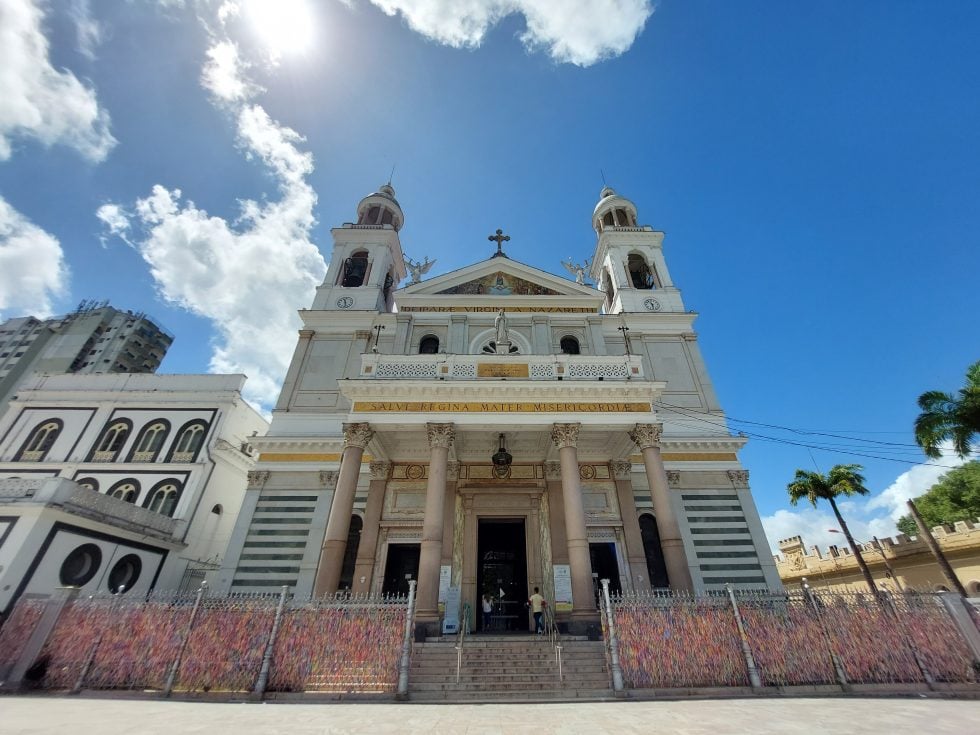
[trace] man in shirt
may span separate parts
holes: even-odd
[[[546,602],[539,592],[539,588],[535,586],[534,592],[528,601],[534,616],[535,626],[536,633],[540,635],[544,633],[543,615],[543,611],[546,605]]]

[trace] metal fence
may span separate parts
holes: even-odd
[[[65,605],[37,657],[31,678],[38,688],[56,690],[123,689],[194,692],[248,692],[253,691],[361,693],[395,692],[399,679],[399,665],[409,605],[405,597],[360,598],[344,597],[309,600],[288,599],[284,594],[210,597],[202,590],[195,594],[155,592],[150,598],[127,599],[124,595],[75,599]],[[18,659],[44,610],[45,600],[22,599],[0,632],[0,671],[9,670]]]
[[[620,595],[611,600],[623,679],[627,688],[777,687],[811,685],[898,684],[974,683],[978,680],[973,657],[954,621],[938,597],[932,594],[872,595],[807,592],[786,594],[740,592],[694,597],[666,591]]]

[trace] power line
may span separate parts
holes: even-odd
[[[921,459],[911,460],[870,454],[845,447],[849,445],[829,445],[813,444],[746,431],[744,435],[758,440],[826,451],[832,451],[848,455],[912,465],[924,464]],[[694,414],[703,412],[694,412],[679,406],[657,402],[657,404],[671,411],[679,412],[691,419],[728,431],[729,427],[725,424],[702,418]],[[956,470],[957,466],[934,464],[930,466]]]

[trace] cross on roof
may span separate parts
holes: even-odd
[[[497,244],[497,252],[491,257],[507,257],[502,250],[502,243],[511,239],[509,235],[504,235],[502,229],[497,229],[495,234],[488,237],[488,241],[495,241]]]

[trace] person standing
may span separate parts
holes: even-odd
[[[485,633],[490,630],[490,622],[492,610],[492,602],[487,594],[485,592],[482,597],[482,629]]]
[[[539,592],[539,588],[535,586],[534,592],[528,600],[532,612],[534,617],[535,625],[535,632],[541,636],[544,632],[543,613],[547,603]]]

